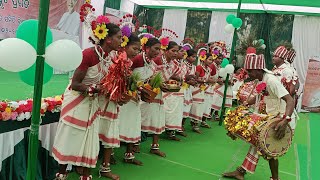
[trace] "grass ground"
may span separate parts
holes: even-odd
[[[179,142],[175,142],[169,141],[164,138],[160,141],[161,146],[161,150],[167,153],[167,158],[160,158],[148,153],[151,142],[151,138],[141,144],[141,153],[135,155],[138,159],[144,162],[144,166],[140,167],[126,164],[122,162],[124,147],[115,150],[115,155],[118,161],[117,165],[112,166],[113,172],[121,175],[121,179],[140,180],[155,179],[153,180],[164,179],[168,180],[179,179],[184,179],[188,180],[195,179],[213,179],[225,179],[220,176],[224,172],[234,170],[237,166],[241,164],[247,152],[249,145],[240,140],[233,141],[225,135],[226,130],[215,122],[209,122],[213,129],[203,129],[203,134],[199,135],[191,132],[191,127],[187,126],[188,137]],[[297,179],[306,180],[312,179],[316,180],[320,178],[316,173],[320,168],[320,159],[319,152],[320,148],[319,139],[320,115],[311,113],[309,114],[300,114],[300,117],[292,146],[286,155],[280,159],[280,176],[282,180],[293,180]],[[20,81],[17,73],[10,73],[0,69],[0,99],[18,100],[32,97],[33,91],[33,87],[27,85]],[[64,75],[54,75],[50,82],[43,87],[43,97],[52,96],[62,94],[68,83],[68,76]],[[246,180],[261,180],[270,178],[270,173],[267,161],[261,159],[258,166],[255,174],[247,174]],[[98,176],[98,169],[94,169],[92,173],[95,180]],[[71,174],[69,179],[78,179],[77,174]]]

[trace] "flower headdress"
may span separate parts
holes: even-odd
[[[162,28],[161,30],[160,28],[161,36],[159,36],[159,40],[161,44],[161,49],[166,50],[168,47],[170,41],[174,41],[178,38],[177,34],[173,31],[169,29],[165,28]]]
[[[109,30],[106,27],[106,25],[110,23],[109,19],[106,16],[102,15],[101,15],[97,17],[96,16],[94,13],[95,10],[91,4],[90,5],[91,1],[90,0],[86,0],[86,2],[81,6],[80,11],[80,19],[85,25],[89,29],[89,39],[92,40],[93,43],[97,45],[100,44],[100,41],[106,38]]]
[[[197,53],[197,55],[200,61],[203,62],[205,59],[206,61],[207,55],[206,57],[207,52],[206,48],[202,47],[204,48],[200,48]]]
[[[191,49],[193,49],[194,43],[194,41],[190,38],[186,38],[181,42],[181,46],[184,52],[184,57],[182,58],[186,59],[188,56],[187,51]]]
[[[227,58],[229,55],[229,53],[225,42],[223,41],[214,41],[216,42],[208,43],[208,51],[213,54],[213,58],[214,60],[218,58],[219,56],[223,56],[223,58]]]
[[[140,38],[142,49],[144,49],[144,45],[147,43],[150,38],[155,38],[156,36],[152,34],[156,34],[158,33],[153,27],[145,25],[143,25],[143,26],[139,28],[140,35],[139,33],[138,37]]]
[[[121,44],[122,47],[125,47],[129,41],[129,37],[130,37],[132,33],[134,33],[139,26],[139,22],[135,15],[127,14],[125,15],[124,15],[120,21],[120,22],[119,26],[122,32],[122,38],[123,42]],[[133,21],[135,21],[135,24],[133,24]]]
[[[186,51],[192,49],[195,45],[194,41],[190,38],[185,38],[182,42],[181,44],[183,49]]]

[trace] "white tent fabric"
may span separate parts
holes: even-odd
[[[229,14],[234,14],[236,13],[224,12],[212,11],[210,26],[209,34],[209,38],[208,42],[219,41],[225,41],[228,47],[231,47],[233,35],[232,33],[230,34],[225,32],[224,27],[227,25],[226,18]]]
[[[304,84],[306,79],[306,75],[308,66],[308,62],[311,57],[318,56],[320,55],[320,35],[319,31],[320,27],[320,18],[318,17],[304,16],[295,16],[293,27],[292,42],[294,48],[297,52],[297,56],[294,62],[294,66],[299,68],[296,68],[301,82],[303,86]]]
[[[128,0],[121,0],[120,9],[120,11],[126,12],[132,14],[133,14],[135,5],[132,1]]]
[[[293,63],[297,70],[298,75],[301,83],[299,92],[303,92],[304,84],[305,84],[308,67],[308,63],[310,58],[318,57],[319,60],[320,54],[320,35],[319,31],[320,27],[320,17],[302,16],[295,16],[293,27],[292,42],[294,48],[297,52],[297,57]],[[298,105],[299,109],[297,110],[300,111],[301,104],[303,93],[300,97]]]
[[[187,10],[169,9],[165,9],[164,14],[162,27],[170,29],[177,33],[178,37],[175,41],[178,43],[182,42],[184,38],[186,26],[187,18]]]

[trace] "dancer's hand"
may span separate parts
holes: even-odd
[[[285,135],[285,131],[287,127],[288,121],[285,119],[281,120],[280,120],[275,127],[276,134],[276,138],[280,139],[279,140],[283,138]]]

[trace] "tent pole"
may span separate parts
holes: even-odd
[[[28,155],[27,178],[27,180],[35,180],[36,178],[37,161],[38,147],[38,137],[40,122],[40,113],[42,93],[43,83],[44,62],[44,58],[46,43],[46,36],[48,21],[48,16],[49,10],[50,0],[40,0],[39,15],[38,34],[37,51],[36,68],[35,75],[35,79],[33,99],[32,116],[31,124],[31,128],[29,136]]]
[[[225,113],[225,109],[226,95],[229,82],[229,75],[228,73],[225,82],[225,86],[223,100],[221,108],[220,117],[219,125],[221,126],[223,121],[223,116]],[[237,29],[235,29],[234,32],[232,44],[230,56],[229,61],[229,63],[232,62],[235,55],[235,48],[238,37],[237,33]],[[237,17],[240,17],[240,13],[242,0],[239,0],[237,11]]]

